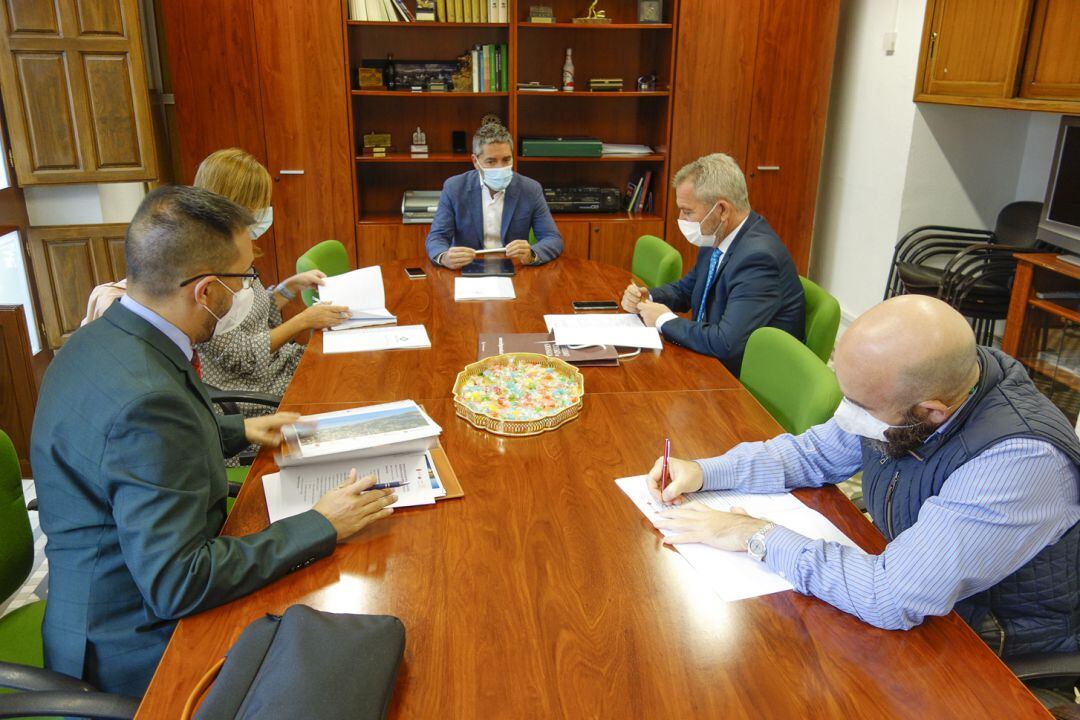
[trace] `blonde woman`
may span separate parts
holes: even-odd
[[[236,297],[233,310],[219,321],[219,330],[210,340],[196,346],[201,361],[203,381],[221,389],[255,391],[279,395],[285,391],[305,348],[293,341],[306,331],[338,325],[347,314],[347,308],[323,304],[313,305],[288,320],[283,320],[280,310],[302,290],[321,284],[325,275],[320,271],[311,271],[292,276],[272,287],[266,289],[256,277],[249,291],[240,291],[251,298]],[[242,150],[233,148],[216,151],[202,161],[196,173],[194,185],[215,192],[253,211],[257,222],[251,227],[251,238],[255,241],[272,225],[273,213],[271,203],[272,181],[268,172],[253,156]],[[241,403],[240,408],[248,416],[269,413],[270,409]]]

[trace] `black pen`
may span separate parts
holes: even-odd
[[[375,490],[391,489],[404,486],[410,483],[410,480],[404,480],[402,481],[397,481],[386,483],[378,483],[372,486],[370,489]]]

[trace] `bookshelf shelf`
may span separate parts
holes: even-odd
[[[510,28],[510,23],[461,23],[439,22],[406,22],[402,21],[394,22],[379,22],[350,20],[346,22],[349,27],[396,28],[438,28],[442,29],[455,28]]]
[[[606,163],[629,162],[662,162],[666,159],[666,155],[658,153],[644,155],[614,155],[595,157],[559,157],[537,156],[517,156],[515,161],[527,163],[539,162],[572,163],[592,163],[597,162]]]
[[[659,91],[622,91],[594,92],[585,90],[572,92],[561,92],[517,90],[516,94],[520,97],[558,97],[564,99],[580,99],[584,98],[593,99],[645,98],[665,98],[670,96],[670,92],[665,90]]]
[[[410,154],[398,153],[388,153],[386,157],[363,156],[356,156],[356,162],[381,164],[396,163],[460,163],[471,164],[471,158],[470,154],[429,153],[427,158],[414,157]]]
[[[376,90],[352,90],[352,96],[371,97],[416,98],[420,99],[447,98],[457,98],[455,99],[486,97],[507,97],[511,94],[507,92],[423,92]]]
[[[567,23],[541,23],[519,22],[518,28],[543,29],[549,29],[599,30],[670,30],[673,26],[669,23],[613,23],[589,24]]]

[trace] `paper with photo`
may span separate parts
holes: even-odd
[[[380,328],[365,328],[333,333],[323,333],[323,354],[333,354],[408,349],[424,349],[432,347],[424,325],[411,325]]]
[[[708,580],[714,589],[723,599],[731,601],[793,589],[791,583],[770,570],[768,566],[749,557],[746,553],[724,551],[702,543],[674,545],[677,551],[700,573]],[[754,494],[731,491],[709,491],[687,495],[688,500],[700,502],[714,509],[728,511],[733,507],[742,507],[748,514],[769,520],[812,539],[819,539],[856,547],[854,543],[821,514],[813,510],[788,493],[770,494]],[[654,526],[660,513],[666,509],[655,502],[647,488],[647,476],[620,478],[615,482]],[[661,529],[661,533],[668,535],[672,533]]]

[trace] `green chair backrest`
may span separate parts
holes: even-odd
[[[657,287],[678,280],[682,274],[682,256],[677,250],[658,237],[650,235],[642,235],[635,244],[632,262],[632,273],[646,283],[647,287]]]
[[[23,492],[20,467],[15,449],[8,435],[0,429],[0,602],[7,600],[21,585],[29,575],[33,565],[33,539]]]
[[[740,381],[783,428],[793,434],[800,434],[809,428],[827,421],[834,413],[843,397],[833,371],[808,348],[789,334],[776,328],[764,327],[754,331],[747,342],[740,373]]]
[[[296,272],[300,273],[312,270],[321,270],[329,276],[340,275],[350,270],[348,255],[344,245],[336,240],[325,240],[315,245],[297,259],[296,264]],[[315,290],[309,289],[301,291],[302,299],[305,305],[309,307],[315,302]]]
[[[806,309],[805,334],[805,344],[824,362],[828,362],[833,350],[841,317],[840,305],[834,297],[819,286],[805,277],[799,276],[804,292]]]
[[[528,241],[531,245],[535,245],[538,241],[534,229],[530,226]]]

